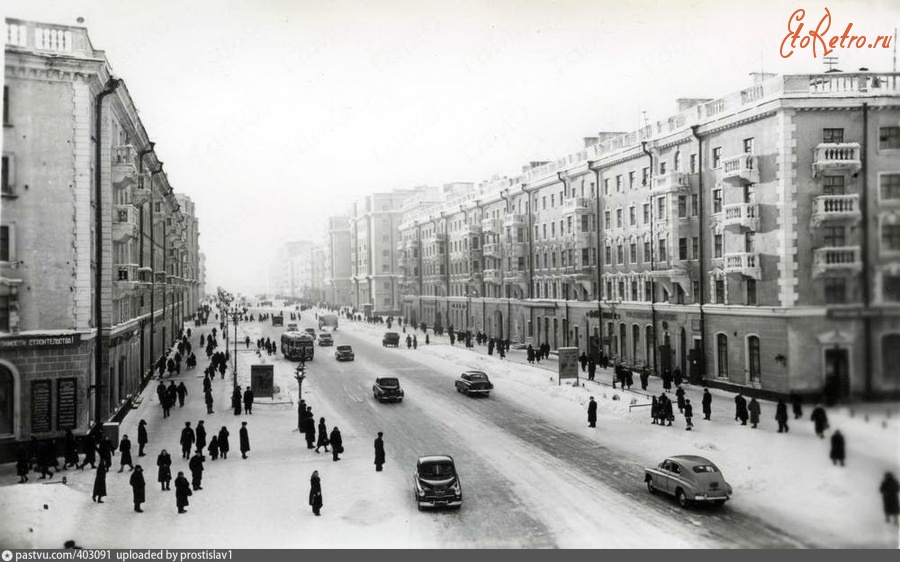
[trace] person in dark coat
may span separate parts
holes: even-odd
[[[202,384],[203,386],[203,391],[206,392],[210,392],[212,388],[212,385],[210,376],[208,370],[204,375],[204,379]]]
[[[239,435],[240,449],[242,455],[242,459],[246,459],[247,457],[246,453],[250,451],[249,435],[247,427],[247,422],[242,422],[242,426],[239,431]]]
[[[589,399],[588,409],[587,410],[589,427],[593,428],[596,427],[597,415],[597,404],[595,401],[593,395]]]
[[[320,514],[320,510],[323,505],[322,493],[318,471],[314,471],[311,477],[310,484],[309,503],[312,508],[313,513],[318,517]]]
[[[161,490],[170,490],[170,483],[172,479],[171,470],[172,459],[168,452],[164,448],[158,456],[157,460],[158,472],[158,481],[161,486]]]
[[[203,464],[205,457],[197,451],[191,458],[189,462],[189,468],[192,474],[191,482],[193,490],[202,490],[202,477],[204,468]]]
[[[791,399],[792,397],[792,408],[794,416],[794,419],[798,419],[802,418],[803,413],[802,408],[802,400],[799,394],[793,393]]]
[[[894,524],[898,525],[898,514],[900,514],[900,498],[897,497],[900,495],[900,484],[891,472],[886,472],[879,489],[883,500],[883,505],[886,521],[890,523],[892,518]]]
[[[107,472],[111,467],[111,460],[113,453],[113,448],[110,440],[108,437],[104,437],[100,442],[98,449],[98,453],[100,458],[100,462],[106,465]]]
[[[95,479],[92,494],[92,501],[99,503],[103,503],[102,498],[107,495],[106,486],[106,477],[107,469],[105,464],[102,461],[98,466],[95,475]]]
[[[641,386],[642,390],[647,390],[649,379],[650,374],[648,366],[643,366],[640,373],[640,378]]]
[[[328,445],[329,445],[328,434],[326,426],[324,417],[321,417],[318,424],[318,434],[315,451],[319,454],[319,448],[324,446],[325,452],[329,452]]]
[[[411,349],[412,345],[412,337],[409,335],[407,335],[406,340],[406,342],[408,349]]]
[[[165,388],[164,395],[162,403],[164,418],[170,417],[170,411],[174,404],[177,397],[177,391],[174,382]]]
[[[203,455],[203,449],[207,443],[207,438],[206,431],[203,420],[199,420],[198,423],[195,434],[196,439],[195,444],[197,453]]]
[[[751,426],[754,429],[758,427],[760,416],[761,407],[754,397],[752,397],[747,407],[749,414]]]
[[[119,473],[123,472],[126,465],[129,466],[130,471],[133,471],[134,469],[131,453],[131,442],[127,435],[124,434],[119,446],[120,458],[120,468]]]
[[[741,425],[746,425],[749,415],[747,408],[747,403],[743,396],[739,393],[734,397],[735,405],[735,421],[741,421]]]
[[[16,470],[19,477],[19,483],[23,483],[29,481],[28,474],[30,468],[27,451],[21,444],[17,449],[17,453]]]
[[[241,415],[242,409],[242,395],[239,387],[235,385],[232,397],[232,407],[234,411],[234,415]]]
[[[92,469],[95,468],[96,458],[96,451],[95,436],[94,432],[90,432],[82,438],[82,452],[84,455],[83,463],[77,467],[81,470],[83,470],[85,465],[90,464]]]
[[[673,381],[675,386],[677,387],[681,385],[683,381],[682,373],[680,367],[676,367],[673,371],[672,376],[673,374]]]
[[[595,378],[597,364],[592,357],[588,362],[588,380],[593,381]]]
[[[210,457],[211,461],[217,460],[219,453],[218,440],[218,436],[214,433],[211,438],[209,443],[208,450]]]
[[[578,359],[581,369],[582,372],[586,372],[588,358],[586,354],[587,353],[582,352]]]
[[[685,403],[685,390],[679,385],[677,387],[675,392],[678,406],[679,412],[683,412]]]
[[[787,405],[783,399],[780,398],[776,406],[776,413],[775,418],[778,424],[778,433],[785,433],[789,431],[788,423],[788,414]]]
[[[377,437],[374,442],[375,457],[374,462],[376,467],[376,471],[383,471],[383,465],[385,462],[385,453],[383,439],[383,432],[378,432]]]
[[[340,432],[337,426],[332,429],[329,440],[332,447],[333,461],[341,460],[338,455],[343,452],[342,441],[342,437]]]
[[[227,459],[227,455],[230,449],[229,438],[229,433],[226,427],[224,425],[220,430],[218,436],[218,443],[219,451],[221,455],[223,460]]]
[[[206,406],[207,410],[207,414],[211,414],[214,413],[213,408],[213,398],[211,390],[204,392],[204,399]]]
[[[189,505],[188,497],[192,495],[192,493],[189,482],[185,477],[183,472],[179,471],[175,480],[176,502],[179,514],[186,513],[185,507]]]
[[[183,459],[189,459],[192,446],[196,440],[195,434],[194,430],[190,426],[190,421],[185,422],[185,426],[182,430],[180,439],[180,443],[182,447],[182,451]]]
[[[243,393],[244,413],[247,414],[252,414],[252,408],[254,400],[254,395],[252,391],[250,386],[247,386],[245,392]]]
[[[665,392],[671,391],[672,385],[672,376],[667,367],[663,372],[662,376],[663,384],[663,388]]]
[[[672,402],[664,393],[662,396],[662,408],[663,412],[664,420],[668,422],[667,426],[673,426],[674,416]]]
[[[527,361],[529,364],[533,364],[534,362],[535,357],[535,353],[533,348],[531,344],[528,344],[527,350],[526,351]]]
[[[142,419],[139,423],[138,428],[138,438],[139,452],[138,456],[141,457],[146,456],[144,452],[144,448],[148,442],[148,436],[146,428],[146,421]]]
[[[63,468],[67,469],[70,465],[77,468],[79,460],[77,449],[76,441],[71,429],[66,430],[64,445],[64,461]]]
[[[143,512],[140,506],[141,503],[145,502],[145,482],[141,465],[137,465],[130,477],[130,483],[133,493],[134,511],[139,512]]]
[[[305,419],[305,436],[308,449],[313,449],[316,435],[314,418],[311,410],[311,406],[307,406],[307,411]]]
[[[705,420],[710,420],[711,413],[711,409],[712,397],[710,393],[708,388],[704,388],[704,391],[702,399],[702,408]]]
[[[831,444],[830,457],[834,465],[844,466],[845,458],[845,438],[839,430],[835,430],[831,438]]]
[[[693,409],[689,399],[686,399],[685,401],[683,413],[686,421],[686,430],[691,431],[693,426],[692,420],[693,414]]]
[[[173,359],[169,358],[166,363],[166,367],[169,375],[171,377],[175,369],[175,363]]]
[[[183,381],[178,385],[176,390],[179,404],[179,407],[183,407],[185,399],[188,393],[187,389]]]
[[[819,438],[824,438],[824,431],[829,428],[827,415],[823,407],[819,403],[813,411],[810,418],[814,423],[815,431]]]

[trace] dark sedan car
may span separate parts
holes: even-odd
[[[490,381],[486,373],[479,371],[467,371],[462,373],[455,383],[456,390],[467,395],[488,395],[493,388],[493,384]]]
[[[695,455],[680,455],[667,458],[655,468],[646,468],[644,479],[651,494],[660,491],[675,497],[681,507],[686,507],[693,502],[710,502],[717,505],[722,505],[732,496],[732,488],[725,480],[721,472],[716,465],[709,460]]]
[[[413,476],[415,498],[420,511],[425,507],[443,507],[460,508],[462,503],[462,497],[460,481],[452,457],[445,455],[432,455],[419,457]]]
[[[395,347],[399,347],[400,337],[399,333],[393,332],[386,332],[383,337],[383,346],[386,347],[391,346]]]
[[[350,345],[337,345],[335,351],[335,356],[336,360],[341,361],[352,361],[355,359],[355,355]]]
[[[404,397],[404,392],[400,386],[399,380],[394,377],[381,377],[376,379],[373,389],[373,397],[380,402],[387,401],[394,401],[401,402]]]

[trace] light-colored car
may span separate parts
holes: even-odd
[[[654,468],[645,468],[644,480],[650,493],[663,492],[674,496],[681,507],[686,507],[694,502],[710,502],[716,505],[723,505],[732,495],[732,487],[727,483],[718,467],[708,459],[693,455],[680,455],[667,458]]]
[[[318,346],[333,346],[334,342],[331,334],[323,332],[318,335]]]
[[[428,455],[418,459],[413,476],[415,498],[420,511],[425,507],[443,507],[460,508],[462,503],[461,486],[453,458],[448,455]]]

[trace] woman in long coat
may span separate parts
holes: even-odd
[[[138,428],[138,441],[139,451],[138,456],[140,457],[145,456],[144,449],[148,442],[148,434],[146,428],[146,421],[142,419],[139,423]]]
[[[106,479],[107,467],[102,461],[98,466],[96,472],[92,495],[92,500],[98,503],[103,503],[102,498],[107,495],[106,486]]]
[[[753,396],[748,404],[749,418],[753,428],[757,428],[759,422],[761,409],[759,404]]]
[[[374,450],[375,456],[374,463],[376,467],[376,471],[382,471],[382,467],[385,462],[386,458],[384,447],[383,438],[382,440],[383,434],[382,432],[378,432],[377,437],[374,442]]]
[[[821,405],[817,405],[813,411],[810,418],[814,423],[815,432],[820,438],[824,438],[824,431],[829,428],[828,423],[827,415],[824,409]]]
[[[211,438],[209,443],[208,450],[210,457],[212,461],[217,460],[219,454],[218,437],[216,434],[213,434]]]
[[[139,505],[145,501],[145,482],[141,465],[137,465],[130,477],[130,483],[133,493],[134,511],[139,512],[143,512]]]
[[[183,508],[189,505],[188,497],[192,495],[190,484],[185,476],[183,472],[179,471],[175,480],[176,492],[176,504],[178,509],[178,513],[184,513],[187,511]]]
[[[195,433],[196,439],[195,443],[197,452],[202,454],[202,450],[206,445],[206,431],[203,420],[199,420]]]
[[[845,456],[845,441],[843,435],[839,430],[835,430],[831,438],[831,444],[830,457],[834,465],[844,466]]]
[[[318,426],[318,437],[316,445],[316,451],[318,454],[320,446],[325,448],[325,452],[329,452],[328,445],[329,445],[328,434],[326,426],[324,417],[321,417]]]
[[[63,468],[67,469],[70,465],[76,467],[78,466],[78,461],[79,461],[75,439],[71,429],[66,430],[64,445],[64,463]]]
[[[893,523],[898,524],[898,514],[900,514],[900,499],[897,498],[900,493],[900,484],[891,472],[886,472],[879,489],[883,500],[883,506],[886,519],[886,522],[890,522],[893,517]]]
[[[234,411],[234,415],[240,415],[242,411],[242,396],[239,387],[235,387],[232,397],[232,407]]]
[[[161,490],[170,490],[170,483],[172,479],[171,470],[171,466],[172,462],[171,457],[167,451],[163,449],[157,458],[158,474],[158,481],[161,485]]]
[[[336,425],[332,430],[329,441],[332,447],[333,461],[337,461],[340,460],[338,455],[343,452],[342,441],[341,433]]]
[[[656,396],[652,396],[651,411],[652,424],[657,424],[660,416],[659,411],[659,404],[658,400]]]
[[[311,477],[310,484],[309,503],[312,508],[313,513],[318,517],[320,514],[320,510],[323,505],[322,493],[318,471],[314,471]]]
[[[224,425],[219,432],[218,437],[218,446],[223,460],[227,459],[227,455],[230,449],[229,438],[229,433],[226,427]]]
[[[249,436],[248,431],[246,426],[248,422],[242,422],[242,426],[239,431],[239,437],[240,449],[243,459],[247,459],[246,453],[250,451]]]

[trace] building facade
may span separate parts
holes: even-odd
[[[403,315],[415,322],[444,323],[516,342],[576,347],[593,355],[601,351],[628,365],[646,365],[657,372],[678,368],[694,382],[771,395],[881,396],[900,393],[900,124],[900,74],[863,72],[758,77],[751,87],[720,99],[680,100],[678,114],[626,134],[608,133],[586,139],[583,151],[554,161],[529,163],[518,177],[490,181],[473,201],[441,203],[406,218],[400,228],[404,296]]]
[[[323,241],[323,265],[324,269],[322,284],[323,300],[328,306],[338,308],[352,305],[351,293],[352,283],[350,275],[351,270],[350,249],[350,235],[349,218],[345,216],[333,216],[328,219],[326,234]]]
[[[0,449],[7,453],[18,442],[62,436],[67,428],[83,434],[93,423],[106,421],[125,410],[191,313],[191,294],[197,275],[183,256],[197,254],[196,220],[188,225],[123,81],[115,79],[103,52],[93,48],[84,28],[6,19],[2,197],[0,224]]]

